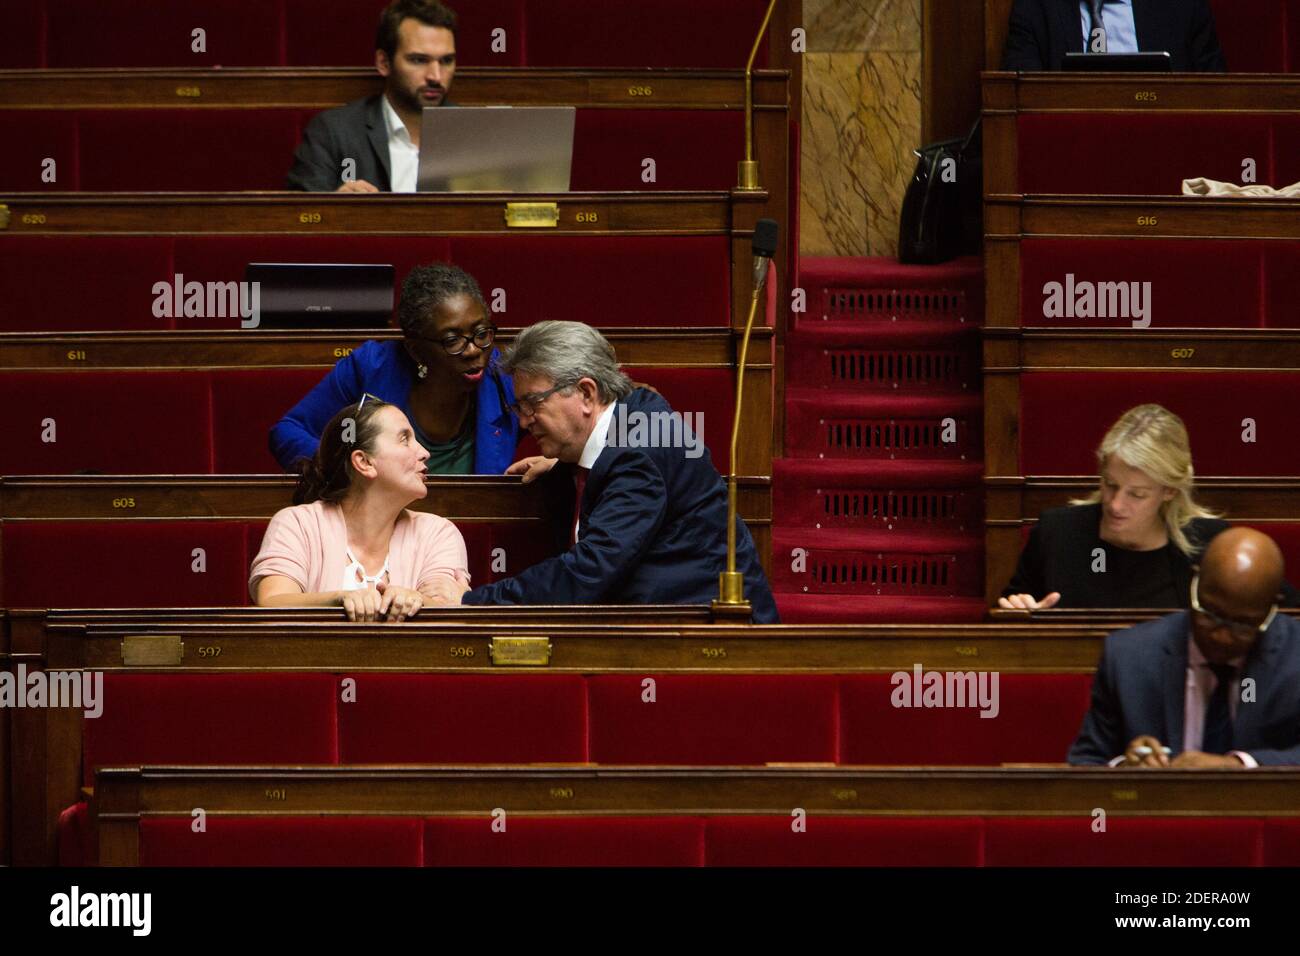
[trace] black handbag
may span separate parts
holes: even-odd
[[[982,244],[982,146],[981,125],[978,120],[966,137],[933,143],[917,151],[918,163],[904,198],[900,216],[899,261],[906,264],[934,264],[944,262],[965,254],[979,254]]]

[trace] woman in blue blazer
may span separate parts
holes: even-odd
[[[404,282],[398,312],[402,340],[368,341],[337,363],[333,370],[271,429],[269,443],[273,456],[286,471],[297,472],[299,461],[313,457],[324,427],[341,408],[357,402],[367,393],[399,407],[413,424],[418,442],[429,451],[428,474],[502,474],[514,460],[519,436],[517,421],[508,409],[514,398],[512,381],[497,370],[499,354],[493,347],[495,331],[479,286],[471,276],[453,265],[436,264],[414,268]]]

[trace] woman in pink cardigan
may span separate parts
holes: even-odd
[[[469,583],[464,537],[450,521],[436,515],[409,511],[407,505],[426,496],[425,463],[429,454],[417,440],[405,414],[396,407],[367,395],[359,403],[343,408],[325,428],[314,459],[306,463],[294,496],[295,505],[278,512],[272,519],[250,571],[249,592],[257,606],[342,606],[352,621],[404,621],[448,592],[459,594]]]

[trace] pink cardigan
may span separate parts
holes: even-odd
[[[299,585],[305,594],[338,591],[345,570],[350,563],[346,553],[348,545],[345,521],[340,506],[319,501],[280,510],[271,520],[250,571],[249,592],[254,602],[259,581],[269,575],[284,575]],[[438,576],[453,576],[469,584],[466,548],[461,532],[446,518],[404,509],[397,518],[389,550],[389,581],[395,585],[420,590]]]

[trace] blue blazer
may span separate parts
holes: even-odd
[[[702,444],[700,457],[688,458],[681,447],[623,447],[616,445],[618,416],[634,412],[671,412],[662,396],[640,387],[618,404],[606,445],[588,475],[580,508],[578,543],[563,554],[541,562],[512,577],[468,591],[461,600],[472,605],[611,604],[707,604],[718,596],[719,575],[726,567],[727,488]],[[777,609],[751,537],[742,519],[737,515],[737,569],[744,573],[746,598],[751,602],[755,623],[778,623]],[[573,513],[573,466],[556,466],[546,478],[558,536],[567,544]]]
[[[315,455],[323,429],[342,408],[357,401],[367,392],[396,406],[413,419],[408,395],[416,380],[415,369],[400,340],[367,341],[337,363],[333,370],[272,428],[268,439],[271,453],[286,472],[296,471],[297,460]],[[513,461],[518,441],[518,424],[506,406],[514,401],[513,382],[497,370],[499,351],[492,351],[487,372],[478,386],[474,469],[477,474],[501,475]]]
[[[1092,689],[1091,706],[1067,758],[1071,764],[1104,764],[1123,753],[1135,736],[1152,735],[1177,753],[1182,750],[1190,612],[1183,611],[1108,635]],[[1247,656],[1242,677],[1255,680],[1255,701],[1240,701],[1234,722],[1233,749],[1249,753],[1261,765],[1300,765],[1300,621],[1280,613]]]

